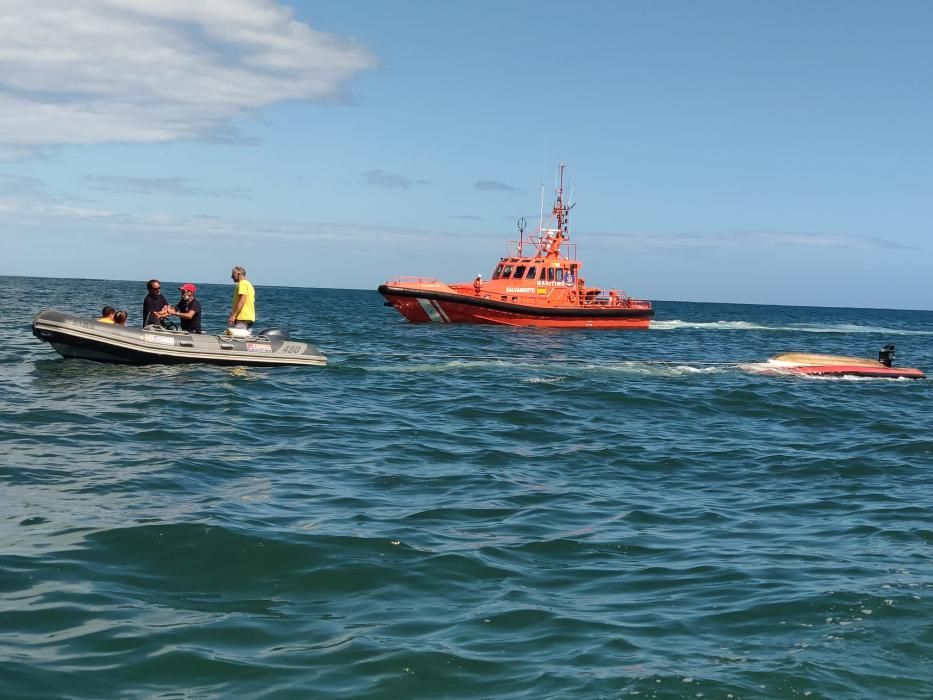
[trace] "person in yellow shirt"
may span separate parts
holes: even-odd
[[[246,269],[240,265],[232,269],[231,277],[236,285],[233,296],[232,311],[228,319],[228,327],[250,329],[256,320],[255,303],[255,291],[253,286],[246,278]]]
[[[102,308],[101,317],[95,320],[99,323],[114,324],[115,322],[114,320],[115,310],[112,306],[107,305]]]

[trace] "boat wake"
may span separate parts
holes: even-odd
[[[899,329],[876,326],[866,326],[855,324],[817,324],[807,323],[772,326],[741,321],[718,321],[700,322],[676,320],[666,320],[650,322],[650,329],[662,331],[689,330],[711,330],[740,331],[744,330],[786,332],[796,332],[826,334],[874,334],[900,336],[933,336],[933,330],[921,330]]]
[[[474,360],[441,358],[434,361],[422,359],[406,362],[405,358],[400,358],[397,362],[381,365],[374,365],[347,363],[347,366],[359,367],[368,371],[379,372],[414,373],[441,373],[450,371],[497,368],[509,368],[518,369],[528,365],[527,361],[517,361],[512,362],[491,358],[478,358]]]
[[[477,356],[473,358],[442,356],[429,360],[400,354],[397,358],[381,358],[391,360],[388,364],[371,365],[355,360],[337,364],[342,367],[363,369],[367,371],[397,373],[444,373],[448,372],[496,369],[524,372],[552,373],[551,376],[529,376],[521,380],[527,383],[555,383],[566,380],[570,371],[577,374],[597,373],[642,376],[671,377],[719,373],[736,369],[739,365],[735,363],[713,363],[655,360],[612,360],[597,362],[587,358],[552,358],[535,361],[525,357]]]
[[[589,365],[584,368],[593,371],[649,376],[673,377],[704,374],[717,374],[737,366],[733,363],[692,363],[661,361],[625,361]]]
[[[663,320],[657,321],[653,319],[650,323],[650,330],[672,331],[677,330],[774,330],[775,329],[765,325],[742,321],[719,321],[701,322],[675,320]]]
[[[649,360],[605,360],[597,363],[588,358],[563,358],[534,361],[524,357],[478,356],[471,358],[460,356],[437,357],[432,360],[401,355],[395,358],[380,358],[390,362],[374,365],[355,359],[338,364],[338,367],[358,369],[369,372],[408,374],[441,374],[453,372],[483,372],[493,369],[525,374],[519,381],[530,384],[555,384],[586,375],[607,375],[641,377],[674,378],[732,373],[752,375],[781,375],[824,380],[867,381],[899,379],[904,377],[879,373],[875,376],[844,375],[836,371],[832,374],[802,373],[799,367],[771,362],[716,362]]]
[[[524,383],[529,384],[557,384],[566,380],[567,376],[557,376],[553,377],[530,377],[523,380]]]

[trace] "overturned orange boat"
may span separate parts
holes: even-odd
[[[774,374],[794,374],[812,376],[831,376],[842,377],[847,376],[873,378],[899,378],[920,379],[925,378],[924,372],[916,368],[892,366],[895,356],[895,346],[890,344],[883,347],[879,352],[879,360],[866,358],[808,353],[781,353],[770,358],[768,362],[754,368],[755,371]]]
[[[561,165],[559,187],[549,227],[541,226],[537,235],[524,236],[524,220],[519,221],[519,241],[508,241],[508,255],[498,261],[490,280],[484,281],[479,274],[473,282],[446,284],[434,278],[412,277],[397,277],[378,287],[378,292],[410,322],[501,324],[516,326],[620,329],[647,329],[654,312],[650,301],[632,298],[624,292],[587,286],[581,276],[582,264],[576,256],[576,246],[569,242],[569,213],[572,206],[563,202],[563,165]]]

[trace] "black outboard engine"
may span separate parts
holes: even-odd
[[[270,340],[279,340],[284,341],[289,340],[289,334],[287,330],[275,328],[261,330],[257,335],[266,337]]]
[[[887,367],[891,367],[895,358],[895,345],[889,344],[882,348],[879,352],[878,360]]]

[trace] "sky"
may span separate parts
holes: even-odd
[[[566,187],[574,203],[570,230],[588,283],[655,300],[918,309],[933,309],[933,3],[907,1],[584,0],[574,3],[539,0],[317,0],[310,2],[275,0],[0,0],[0,275],[229,283],[230,268],[244,265],[253,284],[370,289],[397,275],[436,276],[451,283],[489,275],[524,216],[535,231],[543,202],[551,207],[559,164],[566,164]]]

